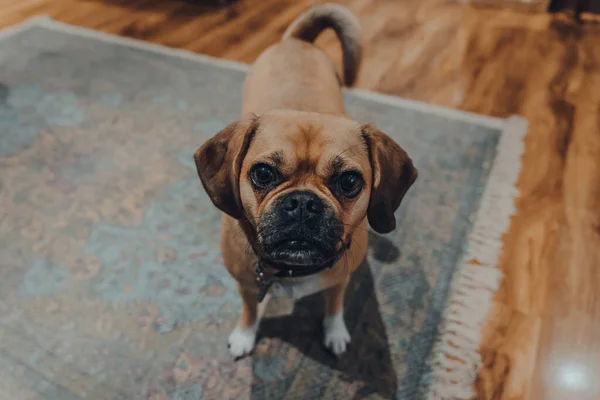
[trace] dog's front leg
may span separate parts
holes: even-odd
[[[236,358],[241,357],[251,352],[254,347],[257,333],[260,321],[264,313],[267,304],[270,298],[270,294],[266,295],[262,302],[258,305],[257,294],[257,290],[250,290],[240,285],[238,287],[242,300],[242,307],[240,316],[236,327],[229,336],[228,343],[231,354]]]
[[[325,293],[325,316],[323,324],[324,326],[324,344],[329,349],[337,356],[345,352],[347,347],[350,342],[350,335],[346,327],[344,319],[344,309],[343,305],[346,283],[344,282],[328,289]]]

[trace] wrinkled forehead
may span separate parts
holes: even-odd
[[[263,162],[279,167],[282,173],[292,173],[302,169],[322,175],[329,175],[331,169],[356,169],[363,171],[370,167],[368,149],[361,132],[361,127],[357,122],[341,117],[316,114],[301,113],[288,115],[268,115],[260,118],[260,123],[247,154],[246,160],[254,163]]]

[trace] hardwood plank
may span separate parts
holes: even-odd
[[[600,374],[600,344],[598,340],[600,332],[600,294],[596,288],[600,280],[600,247],[598,243],[600,235],[598,229],[600,218],[600,151],[598,111],[600,107],[600,95],[594,86],[600,84],[600,53],[585,36],[576,56],[583,71],[580,80],[572,85],[579,88],[572,101],[574,107],[572,130],[567,151],[564,172],[564,206],[565,228],[561,234],[554,263],[548,263],[551,270],[545,308],[541,311],[542,317],[542,331],[534,390],[537,397],[552,400],[565,398],[600,399],[600,382],[596,379]]]
[[[228,47],[222,56],[226,58],[234,58],[239,61],[249,63],[253,62],[256,57],[269,46],[277,42],[285,30],[297,15],[307,7],[302,2],[298,2],[293,5],[285,8],[282,12],[271,18],[268,25],[259,26],[257,30],[253,31],[244,31],[243,34],[249,36],[243,40],[233,44]]]
[[[247,37],[264,25],[266,20],[274,17],[285,10],[287,6],[283,0],[273,0],[262,2],[246,7],[245,10],[234,18],[215,28],[203,35],[190,42],[186,47],[194,51],[216,56],[220,56],[224,54],[230,46],[240,43]]]
[[[478,399],[513,399],[526,397],[529,389],[529,380],[535,368],[541,322],[540,318],[533,318],[517,310],[512,309],[500,302],[495,302],[489,316],[489,323],[484,332],[484,338],[482,348],[483,367],[476,385]]]

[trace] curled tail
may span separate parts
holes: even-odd
[[[291,37],[312,43],[322,31],[332,27],[341,43],[343,59],[344,82],[346,86],[350,86],[355,82],[361,62],[362,48],[360,41],[360,26],[357,18],[346,8],[340,5],[334,4],[324,4],[314,7],[306,11],[293,21],[284,34],[283,38]]]

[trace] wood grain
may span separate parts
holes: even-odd
[[[519,185],[518,211],[504,240],[505,248],[500,267],[506,275],[486,324],[481,351],[485,363],[474,387],[479,399],[600,399],[600,289],[600,180],[600,27],[596,24],[580,25],[559,15],[517,13],[513,10],[467,7],[456,1],[433,0],[348,0],[343,2],[359,16],[364,28],[365,60],[357,86],[488,115],[505,117],[517,113],[529,119],[530,127]],[[223,8],[191,2],[136,0],[0,0],[0,26],[12,25],[36,14],[48,14],[59,21],[250,63],[264,48],[278,40],[288,23],[305,8],[317,1],[244,0]],[[339,46],[330,33],[317,42],[339,60]]]
[[[500,9],[504,9],[508,8],[521,11],[532,12],[544,12],[548,10],[551,0],[463,0],[468,4],[479,7],[484,7]]]

